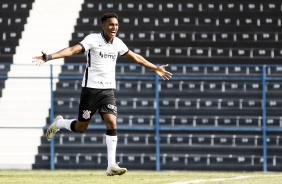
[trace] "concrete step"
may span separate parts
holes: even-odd
[[[28,129],[6,128],[0,128],[0,145],[1,149],[0,154],[0,169],[15,169],[13,168],[22,169],[31,169],[31,164],[35,162],[35,156],[38,152],[38,146],[39,146],[41,142],[40,138],[43,134],[43,130],[41,129]]]

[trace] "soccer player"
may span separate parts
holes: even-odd
[[[117,133],[117,110],[114,93],[114,89],[116,88],[115,73],[115,67],[118,55],[123,56],[153,71],[164,80],[168,80],[172,77],[171,73],[164,69],[169,65],[156,66],[142,57],[142,56],[133,52],[125,45],[123,41],[116,36],[119,28],[118,17],[116,13],[109,12],[104,14],[101,18],[102,25],[102,29],[101,33],[95,33],[87,35],[81,42],[73,46],[65,48],[52,54],[47,54],[42,51],[42,55],[33,57],[31,62],[35,62],[37,65],[41,65],[49,60],[67,57],[81,52],[85,53],[87,61],[86,69],[83,77],[79,108],[78,119],[65,119],[61,116],[57,116],[54,121],[47,130],[46,135],[47,139],[50,140],[60,128],[65,128],[73,132],[83,133],[87,128],[91,118],[97,110],[106,125],[106,140],[107,150],[108,166],[106,172],[107,176],[122,175],[126,173],[128,169],[119,167],[116,161]]]

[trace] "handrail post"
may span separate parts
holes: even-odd
[[[51,103],[50,116],[50,125],[52,124],[54,117],[54,98],[53,81],[53,65],[50,65],[50,88],[51,100],[50,105]],[[51,170],[55,170],[54,159],[54,139],[55,138],[51,139],[50,144],[50,168]]]
[[[266,172],[267,172],[267,135],[266,128],[267,130],[266,123],[266,67],[264,64],[262,67],[262,121],[263,125],[262,127],[263,145],[263,171]]]
[[[155,117],[155,126],[156,142],[156,171],[160,171],[160,138],[159,121],[159,86],[158,88],[159,84],[159,78],[157,74],[155,76],[155,100],[156,104]]]

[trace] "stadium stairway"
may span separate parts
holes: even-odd
[[[42,127],[46,125],[46,119],[50,105],[50,82],[49,78],[50,70],[49,64],[55,64],[59,67],[54,67],[53,74],[55,78],[60,71],[60,66],[65,61],[61,60],[51,61],[44,66],[31,68],[28,64],[31,64],[32,57],[36,55],[40,55],[42,51],[51,53],[68,46],[68,42],[71,38],[71,34],[73,31],[76,20],[83,1],[68,1],[66,9],[66,2],[62,0],[52,0],[48,1],[40,0],[36,0],[32,5],[29,17],[22,33],[22,37],[19,41],[19,45],[16,49],[13,59],[13,63],[18,65],[12,65],[8,74],[9,79],[5,81],[5,87],[2,92],[2,97],[0,100],[0,127],[7,127],[0,130],[0,143],[1,147],[0,160],[0,169],[31,169],[31,165],[33,164],[42,133]],[[10,127],[24,127],[24,129],[16,129]],[[34,80],[28,79],[34,76]],[[54,90],[55,86],[56,80],[54,80]],[[16,77],[24,77],[20,79]]]
[[[280,35],[273,31],[282,24],[275,24],[281,4],[272,2],[263,4],[258,0],[258,4],[238,2],[200,1],[185,2],[180,0],[173,1],[169,0],[155,1],[130,2],[123,0],[116,2],[109,1],[85,0],[71,40],[70,45],[78,43],[89,33],[99,31],[99,18],[103,12],[114,11],[119,14],[120,29],[118,35],[134,51],[144,56],[150,61],[160,64],[170,63],[168,70],[173,72],[174,76],[214,77],[227,76],[233,77],[244,76],[249,77],[261,75],[261,71],[256,67],[182,67],[177,68],[174,63],[250,63],[254,64],[264,62],[267,55],[269,62],[279,61],[279,49],[273,48],[279,45]],[[255,82],[229,81],[160,81],[159,85],[160,93],[160,124],[166,128],[183,128],[188,127],[203,128],[261,128],[261,85]],[[234,132],[234,137],[226,137],[220,132],[207,132],[215,137],[194,132],[184,131],[178,135],[173,131],[161,133],[161,169],[194,170],[260,170],[262,166],[261,147],[261,138],[259,134],[254,135],[255,139]],[[55,169],[104,169],[106,165],[105,144],[99,135],[105,131],[89,130],[83,135],[75,135],[68,131],[60,131],[55,137]],[[153,99],[155,86],[153,82],[147,81],[117,81],[116,95],[119,112],[118,124],[132,127],[143,126],[154,127],[154,103]],[[129,130],[123,132],[119,130],[119,144],[117,152],[117,159],[121,164],[129,169],[155,169],[154,144],[146,145],[137,143],[149,134],[147,130],[139,137]],[[67,118],[76,118],[79,98],[79,89],[76,81],[63,80],[58,83],[55,93],[54,114],[61,114]],[[50,169],[50,145],[43,137],[33,169]],[[117,75],[132,74],[142,76],[150,76],[140,67],[127,68],[123,67],[117,67]],[[77,74],[82,75],[80,68],[72,66],[64,66],[61,75]],[[66,63],[75,63],[85,56],[77,55],[73,57],[66,58]],[[98,118],[93,117],[93,124],[104,128],[104,123]],[[273,25],[264,25],[265,17],[272,17]],[[277,155],[278,149],[274,149],[268,159]],[[126,63],[130,61],[120,58],[118,63]],[[128,134],[127,141],[123,141],[123,133]],[[131,139],[136,141],[129,144],[123,144]],[[261,17],[258,19],[250,19],[249,16]],[[274,11],[266,8],[277,7]],[[272,164],[275,170],[280,168]],[[249,144],[254,140],[259,143]],[[274,114],[276,120],[280,117]],[[212,143],[218,141],[218,146]],[[172,138],[167,136],[174,133]]]
[[[21,64],[30,63],[31,57],[41,51],[52,52],[67,46],[67,40],[72,45],[79,41],[91,31],[100,31],[98,24],[100,15],[106,11],[118,11],[121,28],[118,36],[128,44],[132,50],[143,55],[151,61],[158,64],[171,63],[250,63],[280,63],[281,55],[281,34],[277,31],[281,26],[281,2],[277,0],[269,2],[258,0],[256,4],[240,1],[235,3],[214,1],[210,4],[206,0],[189,2],[166,0],[155,2],[148,0],[130,3],[126,0],[120,0],[119,2],[90,0],[82,2],[67,2],[68,7],[64,9],[62,1],[35,2],[14,59],[14,63]],[[206,82],[202,81],[160,82],[160,124],[169,128],[193,127],[198,128],[261,128],[261,85],[242,81]],[[214,170],[262,170],[262,140],[260,134],[245,133],[225,135],[220,132],[196,133],[189,131],[178,132],[179,136],[170,131],[161,132],[161,169]],[[48,80],[38,79],[33,82],[13,79],[6,82],[0,109],[1,118],[9,116],[9,122],[15,122],[14,126],[44,126],[47,118],[50,98],[47,94],[49,86]],[[12,129],[1,128],[1,168],[30,168],[30,162],[33,169],[50,169],[50,144],[46,140],[41,129]],[[55,168],[71,169],[78,168],[104,169],[106,161],[105,144],[101,135],[104,131],[90,131],[79,136],[63,129],[55,137]],[[118,123],[131,126],[146,125],[153,127],[154,121],[153,111],[155,107],[151,98],[155,86],[148,82],[118,81],[117,96],[120,109]],[[155,158],[154,132],[145,132],[141,136],[139,132],[119,132],[121,139],[118,149],[118,159],[122,164],[122,160],[129,164],[129,169],[154,169]],[[79,90],[79,82],[61,81],[54,85],[55,93],[55,114],[62,113],[67,118],[76,113]],[[230,67],[226,68],[198,67],[183,68],[170,65],[169,71],[183,75],[213,77],[217,74],[232,76],[261,76],[261,71],[249,68]],[[281,140],[279,133],[273,132],[269,138],[270,144],[267,161],[272,164],[273,170],[281,170]],[[274,127],[282,127],[279,107],[282,105],[272,106],[267,123]],[[31,76],[23,67],[12,66],[8,76]],[[276,97],[269,104],[280,104],[280,83],[269,84]],[[34,68],[32,76],[41,77],[48,76],[48,66]],[[12,89],[16,89],[22,87],[22,96],[15,101],[7,95],[15,95]],[[84,59],[82,54],[66,59],[66,62],[78,62],[80,57]],[[7,117],[0,120],[0,126],[7,126]],[[75,17],[80,7],[76,4],[83,4],[76,23]],[[57,77],[61,67],[59,66],[53,74]],[[122,76],[125,68],[121,67],[117,69]],[[104,125],[100,120],[93,118],[96,124]],[[60,75],[73,74],[69,71],[62,71]],[[135,97],[137,93],[145,95],[138,99]],[[72,39],[64,37],[72,32]],[[170,47],[163,47],[165,43],[171,43]],[[60,65],[63,61],[51,61]],[[54,19],[60,24],[51,24]],[[148,143],[145,141],[149,133]],[[276,72],[281,75],[281,69]],[[23,99],[29,99],[24,104]],[[24,161],[20,161],[12,158],[18,158]],[[132,69],[131,73],[138,73]],[[71,10],[70,14],[64,12]],[[236,166],[232,167],[233,162]]]

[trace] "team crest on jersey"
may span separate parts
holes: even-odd
[[[90,117],[91,111],[87,110],[84,110],[83,113],[82,117],[85,119],[89,119]]]

